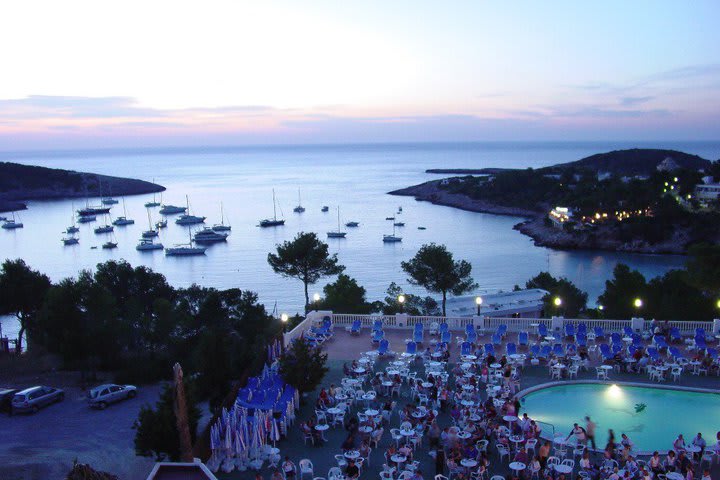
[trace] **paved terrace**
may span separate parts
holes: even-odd
[[[335,456],[342,454],[341,445],[347,438],[349,432],[338,425],[323,433],[327,441],[313,445],[305,442],[299,428],[300,423],[315,418],[315,403],[320,389],[307,396],[298,414],[295,425],[289,428],[287,437],[277,444],[283,458],[287,455],[297,466],[302,458],[311,459],[314,468],[313,477],[328,478],[329,469],[338,465]],[[370,329],[364,327],[360,335],[351,335],[341,326],[336,326],[334,336],[321,346],[329,355],[328,365],[331,369],[320,386],[326,388],[332,384],[340,386],[343,378],[343,364],[360,358],[363,353],[376,348],[370,340]],[[384,433],[377,447],[372,449],[368,462],[363,466],[360,478],[378,480],[385,464],[384,452],[395,442],[390,435],[390,428],[399,428],[400,420],[398,410],[411,401],[408,387],[403,385],[400,397],[389,398],[381,395],[369,405],[377,407],[392,399],[398,403],[389,420],[384,426]],[[413,459],[419,462],[418,468],[426,480],[436,475],[436,462],[426,434],[413,454]],[[533,366],[528,360],[522,368],[519,388],[523,389],[551,381],[549,368],[544,364]],[[500,475],[506,478],[514,477],[506,459],[500,460],[494,439],[487,448],[490,463],[485,480],[494,475]],[[720,380],[714,373],[708,376],[692,375],[685,370],[676,383],[683,386],[718,389]],[[390,341],[390,349],[399,353],[404,351],[406,341],[411,335],[411,329],[387,329],[384,336]],[[610,381],[621,381],[651,383],[646,373],[629,373],[615,369],[609,372]],[[460,359],[457,338],[464,336],[456,330],[453,334],[453,343],[450,349],[451,354],[445,370],[452,372]],[[596,379],[595,367],[602,363],[594,352],[590,357],[587,370],[581,369],[577,379]],[[255,471],[240,472],[236,471],[229,474],[217,473],[220,479],[255,479]],[[437,421],[441,429],[454,424],[448,412],[439,411]],[[412,361],[409,369],[418,373],[418,378],[425,378],[425,367],[421,361]],[[373,370],[377,372],[385,370],[393,359],[381,358],[375,364]],[[496,352],[504,352],[506,342],[517,342],[517,333],[508,333],[502,346],[496,348]],[[350,407],[347,419],[366,409],[366,404],[356,404]],[[716,457],[712,467],[712,478],[720,479],[720,465]],[[268,479],[274,470],[266,462],[259,474]],[[597,445],[601,448],[606,444],[605,431],[598,431]],[[594,463],[601,462],[602,452],[594,452],[592,458]],[[698,461],[695,465],[695,474],[698,479],[703,475]],[[682,344],[681,349],[690,359],[694,353]],[[478,344],[489,342],[489,335],[479,336]],[[487,396],[482,386],[481,399],[485,400]],[[537,336],[532,334],[530,342],[538,341]],[[468,477],[456,473],[451,478]],[[672,444],[673,438],[667,438],[668,447]],[[708,444],[713,445],[714,439],[708,438]],[[695,432],[685,432],[689,438]],[[453,374],[448,383],[454,384]],[[448,476],[448,470],[444,467],[443,473]],[[523,478],[530,478],[529,471]],[[672,379],[664,383],[673,384]],[[666,452],[661,452],[663,460]],[[559,339],[554,343],[566,341]],[[355,446],[360,444],[356,439]]]

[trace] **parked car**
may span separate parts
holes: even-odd
[[[17,392],[13,397],[11,414],[23,412],[30,412],[35,413],[41,408],[54,403],[64,400],[64,391],[57,388],[45,386],[36,386]]]
[[[12,407],[12,400],[14,396],[19,390],[17,389],[0,388],[0,412],[4,412],[11,413]]]
[[[137,387],[130,385],[125,385],[105,384],[91,389],[88,393],[88,401],[90,406],[96,408],[104,409],[110,404],[123,400],[133,398],[137,395]]]

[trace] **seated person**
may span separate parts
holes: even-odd
[[[360,476],[360,471],[358,467],[353,460],[348,460],[348,464],[345,471],[346,478],[351,479],[356,479]]]

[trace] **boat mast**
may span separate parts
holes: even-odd
[[[223,203],[221,200],[221,225],[224,225],[224,216],[223,207]]]
[[[273,206],[274,214],[273,218],[276,222],[277,219],[276,214],[276,207],[275,192],[273,188]]]

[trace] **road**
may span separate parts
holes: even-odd
[[[146,478],[153,463],[152,459],[135,456],[133,442],[135,431],[131,428],[143,403],[154,405],[158,398],[160,385],[141,387],[136,398],[113,404],[105,410],[96,410],[88,407],[83,392],[78,388],[68,388],[63,402],[46,407],[36,414],[20,414],[13,416],[0,415],[0,480],[63,479],[70,469],[74,459],[81,463],[89,463],[93,468],[118,475],[122,479]]]

